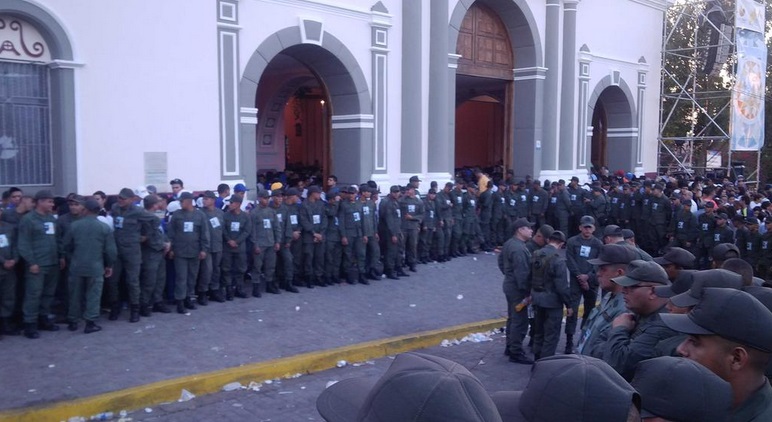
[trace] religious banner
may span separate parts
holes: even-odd
[[[737,151],[758,151],[764,144],[764,99],[765,87],[767,50],[763,33],[742,29],[738,29],[736,33],[737,67],[736,82],[732,90],[731,137],[731,149]]]
[[[736,27],[742,29],[748,29],[756,32],[763,33],[765,32],[765,13],[764,4],[755,0],[737,0],[736,15]]]

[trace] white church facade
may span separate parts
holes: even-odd
[[[346,184],[371,180],[386,184],[403,183],[414,173],[425,180],[449,181],[457,167],[502,165],[517,176],[550,179],[584,177],[592,165],[639,174],[656,171],[663,15],[671,0],[75,0],[0,0],[0,186],[49,187],[59,194],[103,190],[109,193],[147,183],[166,185],[171,178],[182,178],[189,190],[213,189],[219,183],[255,185],[258,172],[275,171],[294,166],[319,166]]]

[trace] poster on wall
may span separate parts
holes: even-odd
[[[765,13],[764,4],[755,0],[737,0],[736,7],[736,22],[735,26],[740,29],[746,29],[760,33],[765,33]]]
[[[736,32],[737,65],[736,82],[732,90],[731,137],[731,149],[737,151],[758,151],[764,144],[764,97],[766,78],[766,66],[767,50],[763,33],[743,29]]]

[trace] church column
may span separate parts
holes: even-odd
[[[553,172],[558,169],[558,145],[560,106],[560,12],[560,0],[547,0],[546,8],[545,65],[547,69],[544,94],[543,132],[544,136],[541,144],[542,156],[541,171]]]
[[[422,31],[422,2],[413,0],[403,0],[402,5],[403,30],[402,49],[402,103],[401,160],[400,173],[421,173],[423,160],[421,144],[422,134],[422,51],[421,47]]]
[[[559,170],[574,170],[575,140],[575,123],[574,119],[576,72],[576,36],[577,8],[578,0],[564,0],[563,29],[563,48],[561,101],[559,155]]]
[[[454,136],[449,133],[450,121],[447,107],[449,103],[455,104],[455,98],[449,98],[448,86],[449,82],[448,54],[449,50],[448,29],[448,19],[449,13],[447,0],[431,2],[430,19],[430,37],[431,41],[429,75],[429,99],[428,166],[428,173],[445,173],[452,172],[453,166],[449,159],[453,156],[450,150],[453,145]]]

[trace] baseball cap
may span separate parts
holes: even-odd
[[[682,268],[693,268],[696,258],[691,252],[679,247],[670,247],[663,256],[654,258],[654,262],[661,265],[675,264]]]
[[[506,391],[491,394],[504,422],[544,421],[578,422],[582,421],[605,422],[626,421],[631,405],[640,408],[640,396],[631,385],[606,363],[599,359],[587,356],[570,354],[553,356],[539,360],[533,366],[530,380],[522,392]]]
[[[183,183],[181,179],[177,178],[173,179],[169,182],[170,185],[175,184],[183,185]]]
[[[171,214],[181,209],[181,205],[179,201],[172,201],[168,204],[167,209],[167,213]]]
[[[216,199],[217,197],[215,193],[211,191],[208,190],[203,193],[203,197],[205,198]]]
[[[571,181],[579,182],[579,178],[577,176],[573,176],[571,179]]]
[[[772,353],[772,330],[768,330],[772,323],[772,312],[750,294],[740,290],[712,287],[703,290],[699,301],[688,314],[660,314],[664,324],[673,330],[692,335],[717,335],[724,338],[768,353]]]
[[[595,220],[592,216],[588,216],[586,215],[580,218],[580,226],[582,227],[591,226],[595,227]]]
[[[297,188],[290,188],[285,192],[285,196],[297,196],[301,194]]]
[[[746,224],[751,225],[757,225],[759,224],[759,220],[757,218],[753,217],[746,217],[745,222]]]
[[[685,308],[686,307],[694,306],[699,302],[705,288],[720,288],[741,289],[743,286],[742,275],[723,269],[711,269],[692,273],[692,286],[686,291],[670,298],[671,302],[676,306]]]
[[[622,237],[622,230],[619,226],[615,225],[609,225],[604,228],[603,233],[603,237],[609,236],[614,237]]]
[[[317,399],[317,410],[327,422],[345,422],[410,421],[421,422],[458,420],[469,421],[501,421],[497,408],[479,380],[460,364],[434,356],[412,352],[398,355],[381,379],[357,378],[342,380],[324,390]]]
[[[132,189],[128,188],[122,188],[119,193],[119,198],[124,199],[132,199],[136,196],[134,191]]]
[[[265,190],[261,190],[257,192],[257,198],[268,198],[272,195],[271,194],[269,191]]]
[[[637,285],[643,282],[655,283],[669,286],[670,282],[664,269],[657,263],[649,261],[638,260],[634,260],[630,262],[626,271],[626,275],[612,278],[612,281],[621,286],[625,287],[629,287]]]
[[[641,396],[641,418],[659,417],[666,420],[679,421],[728,421],[732,403],[732,390],[731,385],[702,365],[690,359],[668,356],[641,361],[638,364],[631,384]]]
[[[768,309],[772,311],[772,289],[765,287],[753,285],[743,287],[742,290],[751,295],[762,303]]]
[[[421,182],[421,181],[417,175],[415,175],[410,177],[409,182]]]
[[[654,291],[655,295],[662,298],[670,298],[674,296],[685,292],[689,290],[693,283],[693,278],[692,273],[696,272],[696,270],[681,270],[678,274],[670,286],[655,286]]]
[[[635,234],[633,230],[627,229],[623,229],[622,231],[622,235],[625,240],[630,239],[635,237]]]
[[[400,187],[397,185],[392,185],[390,188],[390,192],[393,193],[401,192],[400,191]]]
[[[589,264],[600,266],[612,264],[628,264],[637,258],[637,253],[629,246],[618,244],[609,244],[601,246],[598,257],[587,261]]]
[[[101,206],[99,204],[95,199],[91,198],[88,198],[90,199],[85,200],[83,205],[85,209],[92,213],[97,213],[101,210]]]
[[[728,215],[725,213],[721,213],[717,214],[717,219],[728,220]]]
[[[34,199],[36,200],[47,199],[53,199],[54,197],[53,193],[49,190],[45,189],[44,190],[40,190],[36,192]]]
[[[513,224],[514,226],[514,230],[518,230],[519,228],[526,227],[533,227],[534,223],[531,222],[526,219],[521,217],[516,220]]]
[[[235,185],[233,189],[234,192],[245,192],[250,190],[242,183],[239,183]]]
[[[729,243],[722,243],[715,246],[714,247],[711,253],[713,260],[724,261],[730,258],[735,258],[740,257],[740,253],[739,249],[736,245]],[[733,255],[728,255],[729,253],[733,253]]]
[[[321,190],[319,186],[313,185],[308,188],[308,194],[317,193],[321,193]]]
[[[548,236],[549,240],[557,241],[565,243],[566,241],[566,235],[561,231],[554,231]]]
[[[194,197],[192,193],[188,192],[182,192],[179,197],[179,201],[181,201],[189,199],[194,199]]]
[[[145,197],[149,194],[148,190],[147,190],[146,186],[138,186],[134,191],[135,196],[136,196],[143,199]]]
[[[234,203],[243,203],[243,197],[240,195],[232,195],[229,200],[229,202]]]
[[[86,199],[84,196],[76,194],[68,198],[68,202],[74,202],[80,205],[85,205]]]

